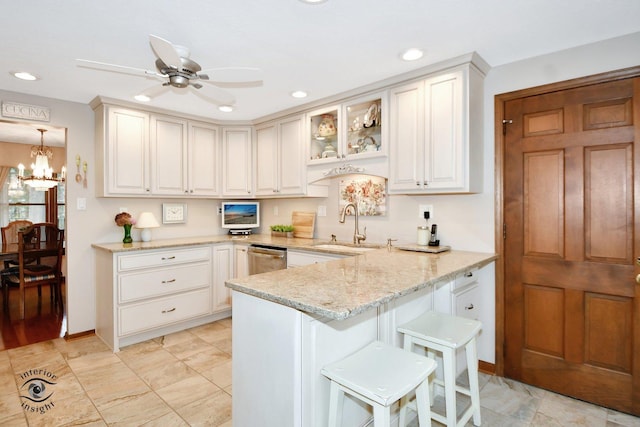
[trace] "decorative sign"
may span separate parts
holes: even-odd
[[[25,104],[21,104],[12,102],[2,102],[2,116],[7,117],[17,118],[50,122],[50,108]]]

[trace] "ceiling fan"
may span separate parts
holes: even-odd
[[[149,70],[83,59],[76,60],[78,66],[106,71],[121,73],[150,78],[156,78],[162,80],[163,84],[151,87],[140,94],[153,98],[171,90],[192,90],[193,93],[206,100],[220,106],[232,106],[235,102],[235,96],[220,87],[254,87],[262,85],[262,73],[260,69],[251,67],[227,67],[210,69],[203,73],[199,64],[190,58],[189,48],[174,44],[158,36],[149,35],[151,49],[156,57],[155,66],[156,70]],[[213,74],[211,80],[207,73]]]

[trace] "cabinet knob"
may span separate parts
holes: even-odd
[[[428,181],[424,181],[423,184],[425,187],[428,186]]]
[[[471,304],[467,306],[466,305],[465,310],[470,310],[474,309],[474,306],[475,305]]]
[[[418,181],[416,181],[416,186],[420,186],[420,182]]]
[[[465,272],[465,277],[473,277],[473,273],[471,272],[467,272],[466,274]]]
[[[168,310],[162,310],[162,314],[168,313],[172,312],[176,310],[175,306],[174,308],[172,308]]]

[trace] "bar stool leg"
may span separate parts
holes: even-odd
[[[419,427],[431,427],[431,420],[430,405],[427,404],[427,401],[430,401],[429,384],[429,380],[428,378],[416,388],[416,400],[418,413]],[[404,420],[399,423],[400,427],[406,426],[406,422]]]
[[[473,423],[476,427],[481,425],[481,416],[479,392],[478,371],[478,363],[476,342],[475,338],[468,342],[465,348],[467,362],[471,403],[473,408]]]
[[[344,392],[336,382],[331,381],[330,390],[329,413],[328,427],[341,427],[338,423],[342,419],[342,415],[344,399]]]
[[[456,378],[455,374],[456,370],[455,356],[456,358],[455,350],[450,348],[443,348],[442,351],[443,355],[445,394],[445,402],[447,426],[457,426],[456,394]]]
[[[373,405],[374,411],[374,427],[391,427],[391,420],[390,407],[388,406],[386,407],[376,404]]]

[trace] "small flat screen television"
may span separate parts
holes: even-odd
[[[222,224],[222,228],[233,230],[251,229],[260,227],[260,221],[259,202],[223,202],[221,206]]]

